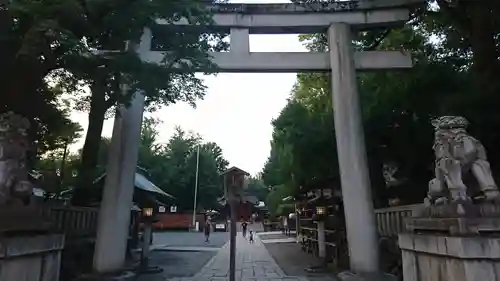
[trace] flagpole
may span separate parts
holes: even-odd
[[[197,198],[198,186],[199,168],[199,161],[200,151],[200,147],[198,144],[197,148],[197,152],[196,169],[195,179],[194,198],[193,212],[192,223],[193,229],[197,230],[196,227],[196,216]]]

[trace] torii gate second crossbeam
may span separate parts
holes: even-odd
[[[409,19],[409,10],[404,6],[408,4],[408,0],[377,0],[375,1],[358,1],[336,2],[317,10],[313,7],[304,7],[292,4],[223,4],[212,6],[214,24],[202,28],[216,32],[228,32],[230,43],[229,52],[222,52],[210,53],[212,60],[218,67],[217,69],[190,69],[190,71],[243,72],[305,72],[309,71],[320,72],[327,72],[331,70],[329,52],[250,52],[249,45],[249,34],[303,34],[326,33],[331,25],[337,23],[344,23],[359,31],[388,26],[401,25]],[[354,63],[357,70],[398,69],[411,67],[412,63],[409,53],[400,51],[366,51],[354,53]],[[151,46],[152,35],[150,30],[146,30],[143,35],[142,41],[145,45],[138,51],[141,56],[147,62],[159,63],[163,60],[164,54],[162,50],[152,51],[155,46]],[[175,23],[178,28],[192,28],[185,19]],[[157,20],[158,25],[168,25],[164,20]]]

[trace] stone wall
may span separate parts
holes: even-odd
[[[7,237],[0,238],[0,281],[58,281],[60,268],[61,256],[61,252],[64,246],[64,235],[60,234],[51,234],[47,235],[42,235]]]
[[[434,233],[430,234],[424,234],[404,233],[399,235],[399,245],[402,251],[403,259],[403,265],[404,281],[446,281],[450,280],[457,281],[500,281],[500,237],[496,236],[485,236],[481,235],[471,236],[462,236],[442,235]]]

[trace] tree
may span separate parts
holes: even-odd
[[[175,203],[178,207],[179,211],[192,210],[193,206],[194,194],[197,148],[200,147],[198,194],[198,207],[204,209],[218,208],[218,200],[223,194],[222,184],[219,176],[221,172],[226,170],[229,163],[225,159],[222,154],[222,150],[216,143],[210,142],[204,143],[202,138],[197,134],[186,132],[178,126],[168,142],[163,143],[158,140],[160,121],[153,118],[145,118],[142,125],[141,140],[139,151],[138,168],[146,173],[149,180],[166,192],[176,197]],[[99,153],[99,158],[97,170],[101,173],[105,171],[109,149],[110,140],[102,137]]]
[[[267,196],[266,200],[265,201],[270,214],[274,216],[281,215],[279,212],[280,211],[280,207],[283,203],[283,198],[284,198],[291,195],[291,191],[290,189],[283,185],[279,185],[279,186],[274,187]]]
[[[64,160],[56,155],[49,154],[42,157],[38,160],[35,169],[38,172],[43,176],[41,180],[37,182],[37,186],[47,192],[51,193],[55,193],[72,188],[75,183],[75,177],[80,155],[68,153],[68,154]]]
[[[162,182],[159,182],[161,188],[175,196],[180,210],[192,210],[194,199],[194,190],[196,178],[196,173],[197,149],[200,149],[199,163],[198,194],[198,206],[205,209],[209,209],[218,207],[217,199],[223,194],[223,189],[221,183],[219,174],[227,168],[228,162],[223,158],[221,149],[214,143],[209,143],[203,144],[200,136],[184,132],[181,128],[177,128],[175,133],[164,148],[163,155],[165,161],[161,170],[161,174],[157,174],[158,180],[162,174],[163,176]]]
[[[123,1],[119,0],[105,1],[60,0],[40,1],[12,0],[1,10],[2,30],[2,61],[5,69],[0,76],[2,110],[12,110],[27,117],[34,124],[51,110],[57,114],[57,107],[52,106],[57,92],[72,94],[79,93],[83,95],[78,102],[78,107],[89,109],[89,125],[82,156],[82,163],[79,175],[79,187],[86,185],[86,181],[94,176],[93,169],[96,165],[103,122],[108,110],[120,104],[127,104],[134,93],[140,90],[147,96],[147,104],[150,109],[182,100],[192,103],[204,94],[205,86],[190,72],[175,73],[170,69],[174,65],[187,60],[191,65],[212,67],[207,51],[223,49],[226,44],[217,39],[221,36],[204,33],[203,28],[185,32],[170,28],[161,28],[155,24],[158,17],[170,21],[183,17],[195,25],[203,26],[211,21],[211,15],[205,7],[207,2],[203,0],[178,1],[174,3],[157,0]],[[165,50],[165,62],[160,65],[142,62],[133,49],[145,27],[150,27],[156,37],[164,40],[155,40],[153,48]],[[84,86],[90,87],[90,95],[86,96],[82,90]],[[37,136],[40,129],[34,125],[33,136]],[[59,88],[56,92],[51,85],[55,81]],[[110,50],[113,52],[96,52],[96,50]],[[121,88],[122,83],[127,85],[126,91]],[[126,41],[130,42],[131,48],[126,48]]]
[[[37,156],[41,155],[59,145],[56,140],[58,136],[66,131],[66,127],[71,124],[66,111],[61,104],[62,85],[51,79],[63,67],[65,59],[75,53],[76,46],[73,35],[67,30],[73,9],[72,1],[35,1],[13,0],[3,5],[0,14],[2,36],[0,38],[2,69],[0,73],[0,90],[2,94],[0,98],[0,112],[12,111],[27,118],[31,125],[29,132],[30,139],[34,147],[28,156],[28,166],[34,167]]]
[[[472,73],[476,82],[476,86],[481,86],[483,93],[488,96],[500,94],[500,82],[495,79],[500,69],[500,50],[499,46],[500,42],[500,21],[497,16],[500,11],[500,4],[495,1],[475,1],[457,0],[451,1],[441,0],[431,1],[439,7],[436,9],[428,9],[422,12],[423,16],[423,23],[428,26],[426,27],[441,38],[443,47],[453,51],[454,56],[462,59],[467,57],[471,57],[467,61],[471,68]]]
[[[292,91],[292,96],[287,104],[277,119],[272,122],[274,127],[271,156],[264,169],[263,178],[268,186],[285,185],[294,192],[298,192],[300,187],[306,188],[334,180],[338,180],[338,169],[336,163],[336,149],[333,128],[332,109],[328,105],[332,103],[324,101],[329,98],[329,92],[326,87],[322,88],[314,87],[314,82],[321,80],[320,74],[301,74],[297,76],[299,81]],[[308,94],[318,90],[325,93],[316,96]]]
[[[256,196],[257,197],[259,201],[265,201],[269,193],[269,189],[263,182],[260,178],[256,177],[250,177],[248,180],[248,184],[246,185],[245,192],[250,195]]]
[[[158,127],[161,123],[158,119],[150,118],[145,118],[142,125],[141,136],[141,140],[139,148],[138,166],[143,167],[154,167],[157,165],[161,165],[162,158],[160,154],[163,149],[162,145],[158,143],[158,138],[157,140],[159,134]]]
[[[228,167],[229,163],[223,156],[222,150],[216,143],[212,142],[208,142],[208,143],[203,144],[201,150],[207,152],[212,157],[213,157],[216,163],[216,166],[218,173],[222,173],[222,172],[226,171],[227,167]]]
[[[78,124],[65,119],[62,119],[59,124],[55,123],[59,126],[60,130],[53,132],[48,132],[43,136],[44,142],[38,145],[38,152],[40,153],[41,159],[37,161],[33,168],[40,170],[43,176],[42,187],[46,192],[55,192],[63,190],[73,184],[73,172],[76,162],[79,158],[75,155],[70,154],[68,147],[81,137],[82,127]]]
[[[199,164],[198,187],[198,207],[204,209],[210,209],[218,207],[217,199],[223,194],[223,191],[220,179],[220,173],[226,170],[229,163],[224,158],[222,154],[222,149],[215,143],[211,142],[203,143],[202,139],[199,135],[186,132],[179,127],[177,127],[173,135],[167,143],[160,143],[157,138],[159,134],[158,127],[161,123],[157,120],[152,118],[146,118],[142,126],[141,141],[138,165],[146,170],[151,181],[166,192],[176,197],[176,203],[180,211],[193,209],[194,193],[196,174],[197,149],[200,148]]]
[[[183,32],[170,28],[160,28],[155,21],[160,17],[168,22],[174,21],[179,17],[186,17],[193,25],[204,25],[211,22],[211,18],[205,7],[207,1],[197,0],[182,1],[174,3],[157,0],[153,1],[131,1],[127,6],[120,1],[94,2],[84,7],[84,15],[94,20],[85,22],[81,27],[90,30],[86,38],[89,49],[112,50],[122,50],[117,53],[96,53],[89,52],[75,60],[71,68],[78,78],[86,81],[90,85],[91,95],[85,98],[89,112],[89,123],[83,151],[78,187],[84,187],[87,178],[91,175],[96,162],[98,147],[103,124],[107,111],[117,105],[126,104],[135,93],[140,90],[147,96],[146,102],[149,109],[154,109],[160,105],[166,105],[180,101],[186,101],[193,105],[196,99],[203,97],[206,88],[192,72],[173,72],[171,67],[187,60],[191,65],[213,67],[207,52],[222,50],[226,44],[220,40],[221,36],[204,33],[202,29],[197,31]],[[137,42],[144,27],[150,27],[156,39],[153,43],[153,49],[165,50],[165,63],[159,65],[142,61],[132,50],[125,50],[125,41]],[[119,84],[126,84],[128,89],[125,93]]]
[[[470,132],[482,140],[491,155],[498,155],[496,143],[499,139],[497,133],[500,123],[493,113],[494,101],[481,94],[473,94],[477,81],[474,68],[469,67],[473,58],[429,39],[437,32],[424,22],[429,16],[411,21],[412,26],[390,31],[380,38],[380,31],[360,33],[355,44],[359,49],[404,49],[412,52],[415,62],[414,70],[405,72],[390,72],[362,73],[358,75],[371,180],[375,192],[376,206],[385,206],[388,198],[400,198],[402,203],[419,203],[425,194],[428,180],[432,178],[434,157],[432,151],[433,134],[430,119],[440,115],[464,115],[475,124],[481,124],[481,127],[472,127]],[[271,154],[263,172],[263,178],[267,185],[283,185],[292,190],[302,187],[306,189],[321,185],[338,185],[338,170],[335,152],[335,136],[333,130],[329,77],[321,74],[297,74],[298,82],[287,105],[273,124],[274,128]],[[301,36],[307,47],[312,50],[324,50],[326,46],[326,37],[322,35]],[[383,171],[389,167],[395,168],[398,185],[387,187]],[[496,157],[490,157],[494,162]]]

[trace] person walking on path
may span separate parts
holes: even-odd
[[[248,226],[246,222],[247,221],[243,221],[243,223],[241,225],[242,229],[242,233],[243,237],[246,237],[247,227]]]
[[[210,218],[207,218],[206,222],[205,220],[204,228],[204,232],[206,240],[204,241],[208,243],[209,241],[210,233],[211,229],[210,229],[211,227]]]

